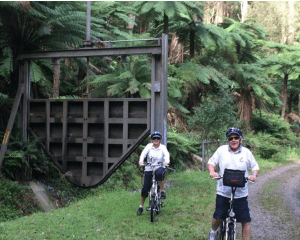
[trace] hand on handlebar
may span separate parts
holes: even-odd
[[[218,176],[220,175],[216,172],[212,172],[211,174],[210,172],[210,176],[212,179],[220,177]]]
[[[255,182],[256,178],[254,175],[250,175],[248,178],[249,181],[251,182]]]

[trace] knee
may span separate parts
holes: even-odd
[[[148,196],[148,189],[147,189],[144,187],[143,186],[141,193],[141,197],[147,198]]]

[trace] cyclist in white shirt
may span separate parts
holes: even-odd
[[[139,161],[139,165],[144,165],[144,160],[147,156],[147,161],[148,163],[152,161],[154,163],[161,162],[165,165],[155,167],[155,175],[156,179],[159,183],[160,188],[161,192],[161,198],[166,198],[164,187],[164,175],[166,170],[165,167],[169,164],[170,160],[170,156],[166,146],[160,143],[161,137],[162,139],[162,134],[158,131],[153,131],[151,135],[152,142],[146,145],[140,156]],[[141,200],[139,208],[136,215],[140,215],[143,211],[143,206],[145,201],[148,196],[148,191],[149,193],[152,183],[152,170],[150,166],[146,166],[144,174],[144,182],[143,187],[141,193]]]
[[[242,146],[241,144],[243,136],[242,132],[239,128],[236,127],[227,129],[226,137],[229,145],[220,146],[209,160],[207,166],[211,179],[223,175],[225,168],[231,169],[244,170],[245,174],[249,181],[255,181],[259,171],[259,167],[255,159],[250,150]],[[222,181],[217,181],[217,187],[216,208],[212,219],[211,230],[209,236],[209,240],[214,240],[218,228],[221,224],[223,219],[225,219],[229,208],[229,201],[231,193],[231,187],[224,186]],[[235,200],[233,204],[233,208],[236,215],[237,222],[242,222],[242,234],[243,240],[250,240],[250,213],[248,205],[248,181],[244,188],[237,188],[235,194]],[[252,175],[248,176],[248,168],[252,170]],[[214,171],[217,165],[219,168],[219,172]]]

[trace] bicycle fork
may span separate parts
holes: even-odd
[[[233,211],[233,207],[232,205],[234,200],[234,196],[236,188],[233,188],[233,190],[231,196],[230,203],[230,207],[229,211],[228,216],[226,219],[226,234],[225,239],[235,240],[236,238],[236,222],[235,213]]]

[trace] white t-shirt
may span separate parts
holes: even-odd
[[[164,144],[160,144],[158,148],[153,147],[153,143],[148,143],[142,152],[139,159],[139,163],[144,163],[144,160],[147,155],[147,162],[150,162],[152,158],[152,163],[163,162],[169,163],[170,161],[170,156],[168,151]],[[151,167],[150,166],[146,166],[145,169],[145,171],[152,171]],[[154,168],[156,169],[155,170],[160,167],[158,166]]]
[[[208,163],[214,166],[219,166],[219,176],[223,176],[225,168],[231,169],[242,170],[246,171],[245,173],[245,177],[248,177],[248,169],[255,170],[259,170],[259,167],[253,155],[250,150],[242,146],[239,147],[238,151],[232,152],[228,145],[220,146],[209,160]],[[217,194],[226,197],[230,198],[231,194],[231,187],[222,185],[224,184],[221,178],[217,183]],[[240,198],[248,196],[248,182],[246,182],[245,188],[236,188],[235,198]]]

